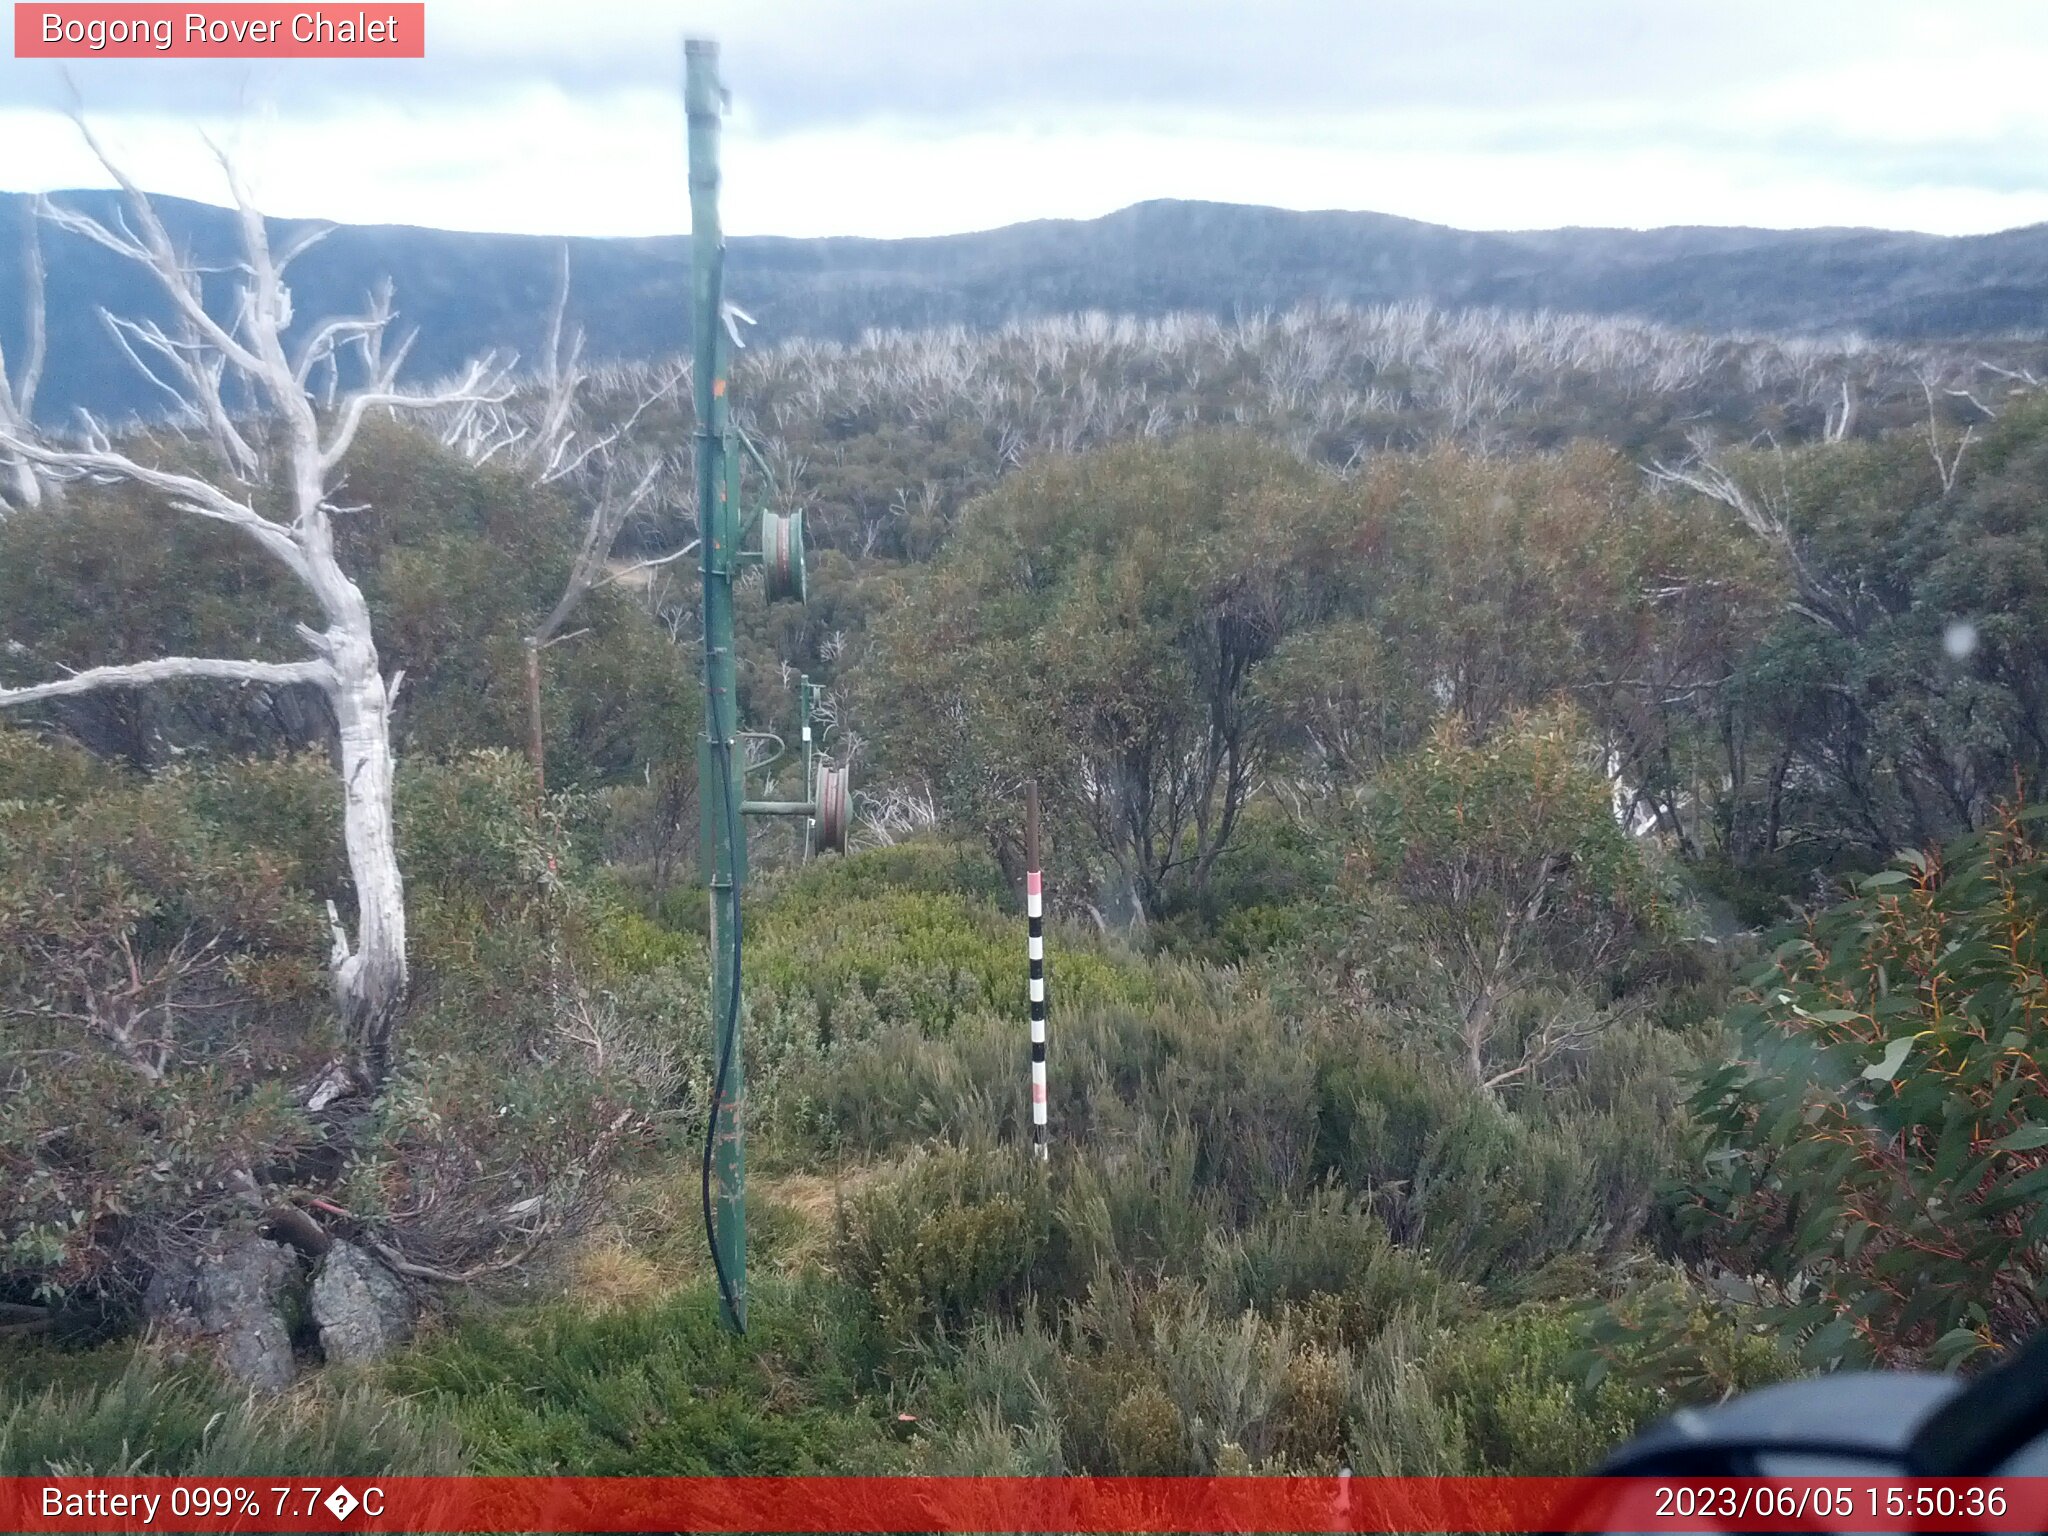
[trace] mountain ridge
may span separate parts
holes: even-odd
[[[735,235],[728,240],[729,290],[762,321],[759,337],[852,340],[867,330],[959,325],[977,329],[1086,309],[1149,316],[1181,311],[1227,314],[1325,302],[1566,311],[1640,319],[1709,332],[1859,333],[1882,339],[1934,339],[2048,329],[2048,223],[1969,237],[1851,228],[1776,230],[1718,226],[1467,231],[1377,212],[1150,199],[1093,219],[1042,219],[961,234],[909,237]],[[295,298],[304,317],[351,311],[378,278],[391,276],[405,323],[420,328],[414,371],[430,377],[488,348],[532,354],[553,292],[559,237],[472,233],[393,224],[339,225],[294,268]],[[97,312],[162,315],[144,275],[112,254],[45,225],[50,355],[38,416],[59,421],[81,406],[114,416],[151,411],[151,389],[107,338]],[[588,334],[591,359],[641,360],[685,347],[686,236],[567,237],[576,282],[571,311]],[[23,251],[33,197],[0,192],[0,346],[19,356]],[[233,215],[213,205],[164,196],[156,201],[172,234],[205,262],[233,253]],[[67,205],[108,216],[117,195],[92,189],[50,194]],[[281,233],[323,221],[275,219]]]

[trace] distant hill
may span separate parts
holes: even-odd
[[[852,339],[869,327],[995,326],[1014,319],[1090,309],[1147,316],[1181,309],[1226,314],[1330,299],[1363,305],[1398,301],[1635,316],[1690,328],[1931,338],[2048,329],[2048,224],[1964,239],[1846,228],[1787,232],[1715,228],[1475,233],[1367,212],[1302,212],[1215,203],[1152,201],[1091,221],[1046,220],[971,234],[904,240],[750,237],[730,241],[728,292],[761,320],[760,338]],[[420,328],[413,370],[431,376],[488,347],[532,354],[552,288],[557,239],[385,226],[342,226],[294,268],[295,307],[303,318],[353,309],[378,277],[394,279],[403,324]],[[152,389],[109,343],[96,311],[158,312],[143,276],[108,252],[46,227],[51,348],[38,415],[55,420],[81,404],[114,415],[151,410]],[[576,318],[587,328],[591,358],[638,359],[674,352],[686,343],[684,238],[572,240]],[[28,197],[0,193],[0,341],[13,353],[23,333],[18,301]],[[207,204],[159,199],[165,220],[202,260],[219,261],[233,250],[231,216]],[[111,193],[58,193],[70,205],[111,216]]]

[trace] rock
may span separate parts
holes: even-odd
[[[358,1362],[378,1360],[410,1339],[417,1311],[402,1281],[390,1269],[356,1245],[337,1239],[319,1263],[312,1286],[311,1308],[326,1358],[331,1362]]]
[[[297,1371],[286,1312],[292,1291],[300,1282],[299,1259],[290,1248],[249,1235],[217,1235],[199,1255],[167,1264],[153,1276],[144,1298],[145,1311],[155,1326],[169,1335],[210,1343],[220,1368],[232,1378],[263,1390],[279,1390],[291,1383]]]

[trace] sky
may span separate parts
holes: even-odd
[[[68,75],[108,148],[147,189],[222,201],[207,136],[226,147],[264,210],[281,215],[547,234],[652,235],[687,228],[679,47],[684,35],[717,37],[734,106],[726,125],[725,227],[736,234],[927,236],[1050,217],[1088,218],[1155,197],[1378,211],[1467,228],[1861,225],[1966,235],[2048,220],[2048,0],[989,0],[427,0],[427,58],[404,61],[83,60]],[[66,117],[67,84],[53,63],[0,57],[0,189],[24,191],[107,184]]]

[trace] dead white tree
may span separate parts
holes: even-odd
[[[79,435],[63,442],[39,435],[24,422],[0,421],[0,453],[27,461],[49,478],[132,484],[156,493],[173,512],[227,524],[293,575],[317,604],[325,628],[298,627],[309,655],[289,662],[175,656],[93,668],[51,682],[0,690],[0,707],[180,679],[212,679],[246,685],[318,687],[330,704],[337,726],[345,842],[357,902],[353,940],[330,900],[332,989],[345,1027],[346,1051],[306,1092],[312,1108],[354,1091],[375,1092],[388,1076],[392,1035],[408,986],[405,899],[393,828],[392,708],[403,674],[383,674],[365,596],[337,558],[331,494],[356,434],[370,411],[428,409],[503,396],[491,359],[476,361],[453,383],[424,393],[400,387],[397,379],[408,345],[383,346],[394,316],[386,289],[360,314],[313,323],[288,342],[294,316],[285,272],[325,231],[316,228],[278,251],[225,156],[219,157],[239,215],[240,255],[229,270],[235,289],[221,319],[204,302],[200,269],[179,248],[148,199],[108,157],[81,118],[85,141],[124,193],[129,215],[112,227],[75,210],[51,207],[52,222],[145,268],[169,306],[170,322],[105,316],[133,360],[180,404],[178,426],[209,441],[219,470],[210,478],[132,456],[89,417]],[[365,381],[321,411],[309,381],[352,348]]]
[[[1856,403],[1849,380],[1845,378],[1841,381],[1839,411],[1830,405],[1826,414],[1823,432],[1823,441],[1830,443],[1837,443],[1847,440],[1853,428],[1856,414]]]
[[[2007,381],[2012,395],[2023,395],[2043,388],[2043,381],[2030,370],[2007,368],[1979,358],[1976,363],[1977,367]],[[1980,404],[1979,408],[1991,416],[1997,414]]]
[[[11,380],[4,349],[0,349],[0,431],[28,434],[46,352],[45,274],[38,229],[43,203],[38,198],[26,221],[24,258],[25,352],[19,371]],[[0,489],[17,507],[32,508],[41,504],[44,489],[34,463],[22,455],[0,453]]]
[[[935,798],[928,784],[897,784],[873,793],[860,793],[855,796],[863,845],[891,847],[905,838],[937,827],[943,819]]]
[[[559,599],[525,641],[529,752],[537,788],[544,790],[546,749],[542,701],[542,652],[583,632],[564,629],[590,593],[683,558],[699,547],[695,538],[668,554],[615,567],[611,557],[623,529],[677,477],[666,453],[635,453],[631,435],[645,412],[674,393],[686,374],[679,364],[650,375],[623,419],[608,429],[593,432],[585,422],[582,329],[565,333],[571,279],[568,246],[563,245],[538,390],[532,396],[531,420],[509,433],[536,484],[571,486],[589,505],[584,530]]]
[[[1775,553],[1783,563],[1794,585],[1793,610],[1843,636],[1854,638],[1863,631],[1865,614],[1861,594],[1845,590],[1810,563],[1790,522],[1792,495],[1782,449],[1775,454],[1779,485],[1774,489],[1761,485],[1761,477],[1746,477],[1730,469],[1713,445],[1697,432],[1688,439],[1693,453],[1677,466],[1653,461],[1647,472],[1654,483],[1691,490],[1735,512],[1745,527]]]
[[[1976,437],[1975,425],[1966,426],[1951,450],[1945,445],[1934,391],[1936,382],[1923,373],[1919,379],[1927,405],[1929,447],[1944,496],[1951,494],[1957,482],[1963,457]],[[1949,393],[1967,393],[1962,390]]]

